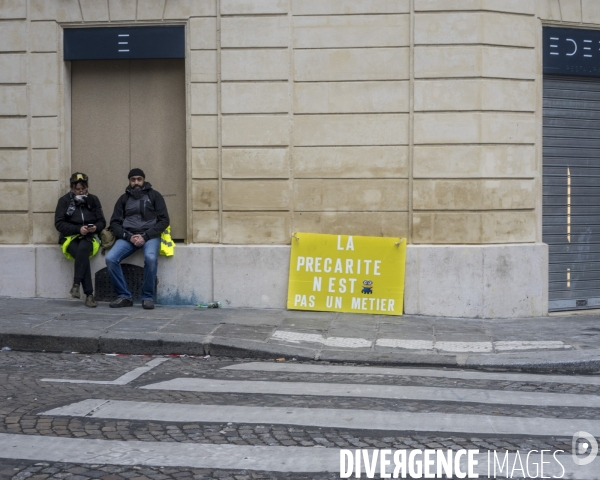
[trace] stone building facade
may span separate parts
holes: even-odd
[[[548,312],[548,248],[542,241],[542,25],[600,27],[600,1],[591,0],[0,0],[0,296],[67,297],[71,267],[59,254],[52,218],[57,199],[67,190],[71,164],[71,65],[63,60],[63,29],[85,26],[185,25],[186,34],[185,83],[186,101],[186,235],[174,259],[160,260],[159,299],[166,303],[190,303],[214,298],[234,307],[285,307],[290,237],[296,231],[408,238],[405,313],[473,317],[540,316]],[[93,262],[95,270],[104,266],[100,255]]]

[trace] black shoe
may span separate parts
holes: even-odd
[[[109,307],[112,308],[131,307],[133,306],[133,302],[131,298],[126,298],[120,297],[114,301],[109,303]]]
[[[73,284],[72,289],[71,287],[70,293],[71,297],[76,299],[80,299],[80,285],[78,284]]]
[[[95,300],[93,295],[86,295],[85,306],[88,307],[93,308],[97,307],[97,303]]]
[[[153,309],[155,308],[154,304],[152,300],[142,300],[142,305],[143,309],[149,309],[147,310]]]

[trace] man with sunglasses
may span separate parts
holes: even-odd
[[[142,286],[142,308],[147,309],[154,309],[153,303],[161,235],[170,223],[167,209],[164,199],[160,193],[153,189],[151,184],[145,180],[145,174],[140,168],[134,168],[128,173],[129,184],[124,194],[117,200],[110,223],[111,228],[117,240],[106,256],[106,263],[113,287],[118,296],[117,300],[109,304],[110,308],[133,307],[132,295],[127,285],[120,265],[121,261],[140,249],[144,251],[144,280]]]

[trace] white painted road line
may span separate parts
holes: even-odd
[[[594,385],[600,385],[600,376],[577,376],[530,374],[495,372],[465,371],[436,369],[401,368],[387,367],[328,365],[323,365],[292,363],[249,362],[222,367],[223,370],[259,371],[279,373],[345,374],[429,377],[435,377],[470,380],[482,380],[551,383]]]
[[[493,346],[492,342],[462,342],[436,341],[434,344],[434,348],[440,351],[450,352],[457,353],[489,353],[493,352]]]
[[[376,341],[376,346],[381,347],[409,349],[412,350],[432,350],[436,349],[440,351],[455,353],[490,353],[494,351],[501,352],[531,350],[546,350],[551,349],[558,350],[573,349],[572,345],[568,345],[561,341],[522,341],[472,342],[456,342],[403,339],[391,339],[381,338]]]
[[[79,402],[41,413],[39,415],[58,416],[78,416],[94,418],[150,421],[226,423],[300,425],[316,427],[390,431],[402,431],[503,435],[558,436],[572,437],[576,431],[585,431],[595,436],[600,436],[600,420],[511,417],[492,415],[481,415],[377,411],[348,409],[300,408],[174,404],[93,399]]]
[[[319,383],[297,382],[239,381],[192,378],[178,378],[172,380],[148,385],[139,388],[154,390],[168,390],[201,392],[290,395],[383,398],[403,400],[416,400],[515,405],[522,405],[600,408],[600,396],[567,394],[455,388],[446,388],[411,386]]]
[[[314,343],[318,343],[329,346],[348,348],[370,348],[373,342],[362,338],[342,337],[330,337],[326,338],[319,334],[302,333],[298,332],[276,331],[271,337],[271,339],[282,340],[291,343],[299,343],[303,342]]]
[[[551,349],[570,349],[574,347],[561,341],[494,341],[494,347],[496,351],[507,351],[528,350]]]
[[[276,447],[196,444],[189,443],[125,441],[85,439],[78,439],[44,436],[0,434],[0,458],[5,458],[69,463],[178,467],[262,470],[278,472],[332,472],[339,471],[340,457],[339,450],[335,449],[296,447]]]
[[[51,379],[49,378],[41,379],[41,381],[46,382],[67,383],[84,384],[113,385],[124,385],[129,383],[155,367],[170,359],[168,358],[157,358],[152,360],[143,366],[135,369],[123,375],[115,380],[111,381],[78,380],[68,379]]]
[[[477,342],[456,342],[407,339],[392,339],[380,338],[374,344],[379,347],[398,348],[414,350],[436,350],[455,353],[490,353],[494,351],[512,351],[546,349],[570,349],[574,347],[561,341],[509,341],[493,342],[489,341]],[[329,337],[319,334],[296,332],[277,330],[270,336],[271,340],[277,340],[295,344],[306,343],[315,343],[329,346],[347,348],[369,348],[373,345],[373,341],[361,338],[345,337]]]
[[[63,407],[59,407],[49,411],[40,413],[39,415],[75,416],[80,417],[88,417],[93,416],[93,413],[97,412],[102,406],[108,404],[111,400],[89,399],[81,401]]]
[[[279,447],[193,444],[189,443],[124,441],[112,440],[77,439],[58,437],[5,434],[0,434],[0,458],[86,464],[103,464],[129,466],[181,467],[282,472],[340,472],[340,450],[335,448]],[[600,474],[597,467],[594,463],[584,466],[575,465],[570,455],[557,455],[564,468],[564,476],[562,467],[553,461],[545,466],[544,473],[546,477],[567,478],[578,480],[600,480]],[[478,463],[474,471],[480,475],[488,475],[487,453],[481,453],[475,456]],[[541,464],[540,454],[529,456],[530,465]],[[508,454],[508,466],[515,464],[515,454]],[[462,472],[466,471],[464,458],[461,459]],[[375,471],[379,474],[379,461]],[[508,472],[497,476],[506,477]],[[548,453],[543,460],[548,461]]]

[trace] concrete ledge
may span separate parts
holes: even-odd
[[[159,303],[166,305],[189,305],[196,304],[202,301],[212,300],[212,246],[207,247],[199,246],[178,246],[176,255],[171,258],[159,257],[158,282],[158,290],[157,295]],[[68,298],[68,292],[73,281],[73,262],[66,260],[58,246],[41,245],[32,247],[35,251],[35,268],[36,274],[31,277],[35,279],[35,292],[32,296],[47,298]],[[105,257],[99,253],[91,259],[92,276],[93,280],[97,271],[106,267]],[[140,250],[123,262],[143,267],[143,255]],[[0,252],[4,249],[0,246]]]
[[[548,249],[546,244],[528,244],[477,246],[448,246],[408,245],[405,287],[405,314],[426,315],[441,317],[484,318],[510,318],[543,316],[547,314],[548,293]],[[194,305],[202,301],[220,300],[224,306],[238,308],[273,308],[282,309],[286,307],[290,246],[247,246],[196,244],[177,246],[175,256],[171,258],[160,257],[158,275],[158,302],[164,305]],[[68,298],[68,292],[72,283],[73,263],[63,257],[58,246],[8,246],[0,246],[0,260],[4,267],[0,272],[0,295],[16,297]],[[104,256],[98,254],[92,260],[92,274],[105,267]],[[127,263],[143,266],[142,251],[126,259]]]
[[[32,297],[36,296],[36,251],[37,247],[31,246],[0,246],[0,264],[2,267],[0,270],[0,296],[4,296],[24,298]]]
[[[195,305],[201,302],[219,300],[226,306],[252,308],[285,308],[287,297],[287,281],[289,266],[289,246],[224,246],[202,245],[177,245],[175,256],[171,258],[159,257],[157,301],[164,305]],[[7,264],[15,267],[0,271],[0,295],[17,297],[68,298],[68,292],[72,284],[73,262],[65,259],[58,246],[41,245],[26,247],[0,246],[0,261],[6,256]],[[106,266],[104,256],[98,254],[91,259],[92,276]],[[123,262],[143,267],[143,255],[140,250]],[[17,279],[9,271],[13,270],[20,273]]]
[[[214,268],[213,280],[215,300],[221,300],[225,306],[251,308],[285,308],[287,301],[287,289],[289,272],[290,246],[215,246],[213,250]]]
[[[412,245],[407,248],[405,299],[405,314],[413,314],[447,317],[490,318],[511,318],[545,316],[548,312],[548,248],[546,244],[527,244],[476,246],[448,246]]]

